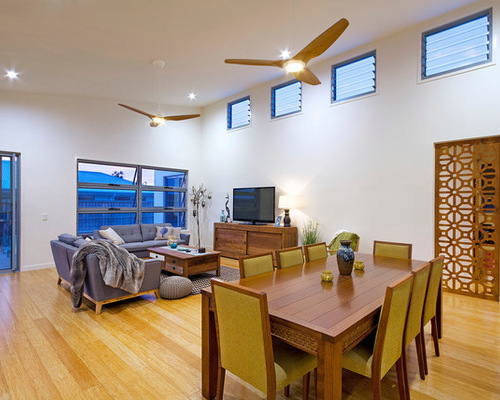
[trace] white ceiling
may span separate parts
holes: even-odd
[[[143,102],[156,102],[158,94],[157,73],[150,61],[163,59],[167,62],[161,79],[161,98],[163,104],[203,106],[232,95],[263,82],[277,78],[283,74],[279,68],[229,65],[224,63],[224,58],[252,58],[279,59],[280,50],[292,47],[294,0],[55,0],[0,0],[0,69],[15,69],[21,73],[18,80],[10,81],[1,73],[0,90],[7,90],[74,95],[111,99],[132,105]],[[300,49],[343,16],[349,20],[350,26],[333,46],[320,57],[309,64],[314,72],[314,62],[349,50],[417,23],[475,2],[470,0],[296,0],[295,34],[296,50]],[[199,95],[193,103],[186,96],[192,91]]]

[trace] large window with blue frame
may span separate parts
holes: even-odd
[[[176,227],[186,227],[187,200],[187,171],[157,167],[82,160],[77,160],[77,227],[78,234],[89,234],[103,226],[123,225],[138,223],[170,223]]]

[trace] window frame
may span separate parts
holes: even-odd
[[[247,127],[251,125],[251,102],[250,95],[243,97],[228,103],[227,106],[227,130],[230,131],[239,129]],[[248,123],[244,125],[241,125],[237,127],[232,127],[232,111],[231,107],[236,104],[240,103],[247,100],[248,100],[249,104],[249,114]]]
[[[302,107],[303,103],[302,96],[302,82],[298,79],[293,79],[284,83],[271,87],[271,118],[272,120],[300,113],[302,112]],[[297,83],[298,81],[300,84],[299,88],[300,88],[300,110],[290,112],[276,116],[275,114],[276,106],[275,101],[276,103],[276,98],[275,94],[276,90],[280,89],[287,86]]]
[[[377,93],[377,64],[376,49],[351,58],[331,66],[331,72],[330,76],[331,80],[330,96],[331,104],[337,104],[346,101],[361,97],[372,95]],[[334,95],[334,75],[337,69],[342,67],[373,56],[374,58],[374,75],[375,73],[373,90],[372,91],[354,95],[344,98],[340,100],[335,100],[336,94]]]
[[[76,178],[77,182],[76,189],[76,218],[77,234],[79,234],[79,216],[87,214],[136,214],[136,223],[142,223],[142,217],[144,213],[185,213],[183,229],[187,229],[188,217],[188,170],[145,165],[80,159],[76,159]],[[80,182],[78,176],[80,162],[98,165],[125,167],[132,167],[137,169],[137,184],[98,183]],[[79,189],[104,189],[131,190],[136,192],[136,207],[79,207]],[[142,185],[142,173],[143,169],[149,169],[183,173],[185,176],[185,183],[184,187],[177,187],[146,185]],[[184,193],[185,207],[170,207],[166,206],[150,207],[143,207],[142,200],[142,191],[164,193],[169,192]]]
[[[449,22],[423,32],[422,31],[421,38],[420,77],[421,82],[422,81],[446,75],[452,75],[460,71],[464,71],[483,65],[491,64],[493,60],[493,45],[492,41],[493,29],[492,16],[493,18],[492,7],[469,15],[453,21]],[[489,51],[487,60],[478,62],[464,66],[457,67],[446,71],[430,75],[425,75],[426,67],[426,38],[431,35],[453,28],[480,18],[488,15],[488,23]]]

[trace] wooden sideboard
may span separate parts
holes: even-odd
[[[237,258],[241,256],[255,254],[272,251],[284,248],[297,246],[298,240],[298,234],[297,227],[276,227],[273,225],[251,225],[232,223],[214,223],[214,250],[220,251],[222,256],[233,258]]]

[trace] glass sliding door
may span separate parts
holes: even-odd
[[[0,152],[0,190],[0,197],[1,201],[0,210],[0,272],[14,271],[18,269],[19,227],[18,208],[19,201],[18,186],[19,164],[19,154],[13,153]]]

